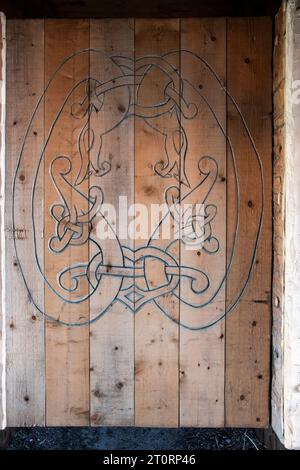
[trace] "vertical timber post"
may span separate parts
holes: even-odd
[[[273,370],[272,393],[272,426],[284,446],[290,449],[300,448],[300,320],[299,312],[300,308],[300,144],[299,140],[300,132],[300,0],[288,0],[283,3],[276,20],[274,59],[274,260],[273,283]]]
[[[0,148],[0,230],[1,234],[0,239],[0,288],[1,292],[0,315],[0,430],[6,428],[6,413],[5,374],[6,369],[5,364],[5,331],[4,327],[5,323],[4,319],[5,311],[4,307],[5,301],[3,285],[4,285],[3,279],[4,269],[3,271],[4,241],[4,210],[5,174],[4,170],[5,154],[5,107],[6,99],[5,68],[6,46],[5,40],[6,22],[4,13],[0,13],[0,97]]]

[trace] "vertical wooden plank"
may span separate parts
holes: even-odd
[[[284,287],[284,268],[285,260],[284,256],[285,208],[285,154],[286,132],[286,100],[285,96],[286,84],[286,65],[287,61],[286,50],[286,5],[283,3],[276,17],[275,24],[274,59],[273,84],[274,102],[274,113],[273,120],[274,134],[273,149],[274,155],[273,178],[273,207],[274,221],[273,244],[274,248],[272,294],[273,299],[272,324],[272,347],[273,351],[272,358],[272,426],[278,437],[283,440],[283,403],[284,399],[283,392],[284,381],[283,340]]]
[[[143,306],[135,313],[135,425],[140,426],[178,426],[178,348],[179,330],[178,325],[168,318],[152,300]],[[159,69],[162,64],[151,66],[155,59],[151,56],[158,56],[158,62],[164,53],[179,50],[179,20],[149,20],[137,19],[135,23],[135,75],[146,73],[145,80],[135,97],[135,111],[140,106],[157,106],[165,99],[164,90],[168,84],[170,77]],[[155,166],[166,162],[166,155],[164,154],[165,140],[163,133],[167,134],[176,130],[172,121],[170,111],[156,119],[152,119],[150,123],[161,131],[159,132],[152,127],[142,118],[135,117],[135,204],[144,204],[149,209],[153,203],[160,204],[164,203],[164,192],[172,184],[179,189],[178,181],[174,178],[164,178],[159,176],[155,170]],[[170,316],[178,320],[179,316],[179,306],[178,299],[167,295],[165,299]],[[157,266],[154,261],[153,266],[149,266],[148,273],[153,282],[161,283],[157,271]],[[168,55],[166,59],[175,69],[179,70],[179,52]],[[135,241],[135,249],[147,244],[149,240],[141,238]],[[160,240],[156,240],[156,247],[165,248]],[[178,90],[178,81],[174,73],[174,87]],[[172,255],[179,260],[178,247]],[[138,60],[145,56],[145,61]]]
[[[35,171],[34,159],[20,162],[19,171],[14,185],[15,217],[14,226],[12,219],[12,187],[18,159],[26,130],[39,97],[43,91],[44,61],[44,22],[40,20],[10,20],[7,24],[7,94],[8,103],[6,127],[6,188],[5,192],[6,218],[5,229],[6,245],[5,278],[6,306],[6,347],[7,361],[6,378],[8,426],[43,425],[45,412],[44,371],[44,317],[38,314],[24,285],[14,247],[13,238],[21,252],[27,274],[31,276],[34,287],[33,297],[43,307],[43,284],[33,268],[35,261],[32,257],[32,249],[31,245],[32,231],[30,208],[32,189],[32,175]],[[43,106],[41,103],[36,124],[27,137],[27,147],[34,156],[43,143]],[[37,222],[41,228],[43,224],[42,212],[43,188],[40,180],[35,190],[39,201],[36,208]],[[37,239],[37,248],[42,252],[42,231],[40,230]]]
[[[274,190],[273,195],[274,229],[273,241],[274,245],[273,278],[273,343],[272,414],[272,427],[283,444],[289,449],[300,449],[299,403],[299,348],[300,344],[299,299],[299,186],[300,164],[299,138],[300,126],[300,88],[299,84],[300,64],[299,56],[300,48],[300,18],[298,12],[300,8],[300,1],[291,2],[283,1],[275,22],[274,65],[274,169],[273,178]]]
[[[205,203],[205,207],[214,203],[217,208],[216,216],[212,222],[212,236],[218,240],[219,248],[216,253],[206,252],[205,243],[201,249],[191,249],[182,242],[180,253],[180,266],[193,266],[199,268],[208,276],[210,284],[208,290],[201,298],[203,308],[196,309],[181,302],[180,313],[180,322],[197,328],[198,324],[204,326],[213,323],[216,317],[223,317],[225,309],[225,286],[224,279],[226,266],[226,95],[222,87],[226,81],[226,19],[181,19],[181,77],[191,82],[193,89],[185,84],[184,99],[198,107],[197,115],[192,119],[182,119],[181,123],[187,135],[186,169],[191,187],[195,188],[203,178],[199,170],[210,171],[214,168],[206,158],[198,168],[198,162],[207,155],[218,165],[217,178]],[[225,361],[224,351],[225,343],[224,318],[216,324],[203,329],[193,330],[181,326],[180,333],[180,422],[182,426],[200,426],[219,427],[224,425],[224,383]],[[190,299],[190,286],[183,278],[180,285],[180,296]],[[196,191],[189,203],[197,204],[204,202]],[[181,200],[185,202],[184,195],[188,188],[181,185]],[[209,67],[215,72],[221,81],[222,85],[215,79]],[[202,59],[208,63],[208,67],[193,54],[197,54]],[[220,292],[214,296],[220,284]]]
[[[249,151],[247,131],[239,117],[231,100],[228,98],[228,131],[236,157],[237,170],[240,187],[239,225],[242,236],[239,236],[235,248],[234,259],[227,285],[227,307],[235,291],[240,289],[240,279],[246,278],[247,264],[247,256],[253,245],[254,228],[262,206],[263,216],[260,236],[252,271],[242,298],[232,313],[227,316],[226,325],[226,392],[225,409],[227,426],[243,426],[262,427],[268,425],[269,415],[270,346],[272,230],[271,188],[272,143],[272,130],[271,126],[272,110],[272,23],[270,18],[256,18],[234,19],[229,18],[228,22],[227,37],[227,85],[229,94],[234,97],[248,126],[249,133],[253,138],[262,164],[264,186],[263,201],[260,196],[261,184],[259,173],[259,162],[252,159],[253,151]],[[232,239],[234,229],[230,215],[236,211],[236,195],[232,164],[228,162],[228,192],[227,205],[228,221],[227,240]]]
[[[46,425],[89,425],[89,326],[67,326],[51,321],[46,321]],[[78,246],[68,246],[64,252],[56,255],[49,251],[49,240],[55,235],[55,224],[51,212],[52,205],[60,203],[60,198],[50,175],[52,163],[57,156],[64,155],[69,158],[71,169],[68,175],[68,181],[74,186],[80,165],[78,153],[78,137],[83,121],[74,119],[72,115],[73,105],[82,100],[83,86],[76,88],[61,113],[45,151],[44,173],[45,179],[44,215],[45,219],[44,247],[45,253],[45,276],[56,286],[58,272],[70,266],[88,261],[88,242]],[[75,52],[89,48],[89,20],[45,20],[45,85],[61,63]],[[62,106],[67,95],[79,81],[87,78],[89,73],[89,54],[83,54],[68,62],[57,74],[58,79],[49,89],[45,98],[45,129],[49,131],[57,116],[57,110]],[[89,321],[89,302],[75,304],[61,301],[55,292],[45,286],[45,309],[48,315],[72,323]],[[65,194],[67,202],[75,204],[77,194],[71,185]],[[86,197],[88,194],[88,179],[78,188]],[[64,160],[56,160],[57,172],[64,172]],[[86,212],[88,205],[85,201],[78,211]],[[86,286],[77,295],[87,295]]]
[[[90,350],[91,416],[91,425],[131,425],[134,421],[134,313],[121,302],[115,301],[103,316],[90,325]],[[117,87],[112,86],[112,90],[105,93],[103,105],[99,111],[90,115],[90,126],[96,135],[103,135],[100,157],[100,163],[110,162],[111,168],[102,178],[93,172],[90,177],[90,185],[102,188],[104,204],[110,204],[116,209],[116,230],[123,221],[119,217],[120,201],[119,197],[126,198],[128,208],[134,201],[134,119],[130,112],[130,102],[134,87]],[[91,20],[90,39],[90,48],[101,52],[98,54],[90,53],[90,77],[98,80],[100,89],[102,84],[128,74],[128,82],[133,83],[134,33],[134,21],[130,19]],[[101,312],[101,299],[111,297],[113,277],[107,277],[107,284],[100,282],[99,290],[90,298],[91,319]],[[115,240],[97,240],[104,253],[104,265],[118,265],[118,261],[115,257]],[[117,236],[121,245],[134,249],[133,240],[128,240],[126,234],[122,238],[118,230]],[[94,217],[92,234],[96,237],[97,224],[99,217]],[[94,149],[95,154],[90,153],[90,161],[96,161],[98,148]],[[118,56],[123,56],[124,60],[118,63]],[[119,65],[128,66],[122,69]]]
[[[300,241],[300,220],[299,216],[300,204],[299,186],[300,182],[300,147],[299,143],[300,129],[300,85],[299,81],[300,71],[300,19],[299,15],[300,1],[296,0],[295,2],[288,2],[286,13],[286,53],[287,57],[286,72],[286,87],[285,91],[286,107],[286,138],[285,147],[286,155],[285,170],[286,182],[285,190],[285,268],[284,277],[285,287],[284,310],[284,334],[283,338],[284,352],[284,406],[284,445],[289,449],[300,449],[300,365],[299,361],[300,353],[300,323],[299,319],[300,297],[300,255],[299,251]]]
[[[1,194],[0,215],[0,231],[1,235],[0,246],[0,264],[1,268],[0,275],[0,290],[1,294],[0,315],[0,429],[4,429],[6,426],[6,381],[5,358],[6,354],[5,349],[5,325],[4,314],[5,310],[4,283],[4,252],[5,254],[4,245],[5,241],[4,220],[5,208],[4,210],[5,188],[5,163],[5,112],[6,84],[6,29],[6,20],[5,16],[1,11],[0,38],[0,120],[0,153],[1,157],[0,174],[0,190]]]

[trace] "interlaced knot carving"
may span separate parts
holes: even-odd
[[[161,56],[138,57],[134,59],[116,55],[108,56],[92,49],[77,52],[64,60],[48,83],[35,109],[22,144],[13,184],[13,234],[18,233],[20,215],[14,204],[16,182],[29,157],[36,166],[36,173],[32,175],[31,202],[24,191],[25,202],[31,209],[32,229],[25,235],[32,238],[30,249],[35,260],[37,273],[41,275],[46,289],[50,289],[61,302],[61,312],[65,303],[80,304],[99,293],[99,312],[87,322],[96,320],[106,313],[114,302],[119,301],[135,314],[146,302],[154,302],[163,313],[186,328],[201,329],[213,325],[234,308],[249,282],[262,225],[264,196],[262,164],[251,135],[237,104],[211,66],[199,56],[188,50],[173,51]],[[108,179],[114,170],[112,158],[104,144],[106,137],[131,117],[142,120],[162,144],[161,154],[155,157],[152,166],[154,176],[164,179],[166,210],[157,227],[145,245],[135,250],[121,243],[111,226],[107,225],[111,237],[109,245],[97,239],[93,230],[99,220],[105,221],[102,206],[106,196],[101,181]],[[216,308],[215,317],[210,320],[205,319],[205,307],[217,299],[231,273],[236,248],[245,228],[240,225],[241,193],[237,160],[231,140],[205,90],[200,89],[193,76],[182,76],[176,65],[178,54],[192,61],[199,73],[211,78],[211,89],[229,101],[243,132],[245,145],[257,176],[257,206],[252,220],[249,253],[239,285],[223,312]],[[199,136],[203,131],[203,116],[211,116],[213,128],[223,136],[231,172],[231,186],[235,203],[235,213],[229,215],[232,227],[230,250],[225,246],[220,234],[217,182],[222,181],[218,165],[221,155],[203,155],[202,150],[195,160],[195,146],[189,146],[189,122],[195,120],[199,125]],[[82,76],[68,91],[63,102],[57,106],[56,119],[48,126],[44,145],[33,153],[27,137],[37,123],[40,106],[55,81],[56,87],[67,66],[75,68],[84,55],[103,68],[95,69],[95,76]],[[52,220],[47,229],[49,256],[54,267],[58,258],[68,264],[63,268],[60,262],[54,277],[45,273],[38,247],[40,205],[36,190],[45,162],[56,193],[48,209]],[[31,299],[40,312],[47,315],[35,295],[35,288],[26,269],[27,258],[23,260],[23,237],[14,237],[15,252],[19,267]],[[56,140],[61,136],[60,120],[61,114],[71,122],[73,148],[72,155],[63,155]],[[179,305],[187,304],[192,321],[172,318],[166,299],[178,299]],[[201,241],[201,256],[197,255],[185,265],[181,257],[173,254]],[[171,220],[178,228],[173,240],[156,240],[155,233]],[[87,246],[87,259],[78,259],[75,263],[73,256],[60,256],[69,250],[73,253],[81,246]],[[225,261],[222,272],[211,272],[209,268],[210,259],[213,263],[221,253]],[[189,202],[203,206],[203,211],[185,214],[182,205]],[[50,156],[52,134],[56,135],[55,152]],[[81,325],[85,322],[58,320],[70,326]],[[110,114],[111,106],[117,104],[117,111]],[[206,259],[206,267],[201,264],[202,254]],[[106,294],[101,298],[102,288]]]

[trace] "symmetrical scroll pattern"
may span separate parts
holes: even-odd
[[[218,162],[214,156],[199,155],[198,168],[192,169],[199,174],[197,186],[191,187],[187,163],[189,155],[188,137],[185,122],[198,118],[201,103],[210,109],[229,147],[231,146],[230,140],[201,91],[195,89],[199,99],[197,103],[189,100],[187,91],[194,88],[188,77],[182,77],[167,55],[143,57],[134,60],[121,56],[114,56],[107,58],[118,72],[103,82],[96,77],[87,77],[73,87],[64,105],[69,114],[69,118],[77,122],[78,133],[76,155],[54,155],[49,168],[49,174],[57,192],[57,202],[48,208],[54,224],[55,229],[48,241],[49,251],[58,257],[72,246],[92,245],[90,259],[68,266],[58,272],[56,285],[50,283],[42,272],[45,281],[64,303],[81,303],[100,290],[103,278],[110,276],[119,279],[119,287],[93,321],[105,313],[113,302],[120,301],[135,313],[147,302],[155,301],[165,315],[169,315],[157,300],[167,295],[174,295],[193,309],[199,310],[213,300],[223,286],[231,266],[238,229],[239,191],[238,175],[235,173],[236,187],[237,212],[234,216],[236,226],[231,253],[227,261],[226,271],[220,284],[209,296],[205,296],[212,286],[210,275],[199,267],[182,265],[171,253],[175,243],[189,244],[201,240],[203,250],[212,256],[218,256],[221,244],[214,232],[214,221],[218,216],[218,201],[214,201],[214,187],[219,175]],[[112,227],[108,227],[116,241],[115,247],[122,262],[112,266],[106,264],[105,242],[99,242],[92,230],[92,224],[95,218],[106,220],[101,210],[106,198],[100,182],[113,170],[110,158],[103,153],[103,138],[132,116],[143,121],[163,137],[164,144],[161,154],[152,167],[157,178],[165,178],[170,183],[165,192],[166,212],[161,219],[157,228],[173,219],[179,228],[177,235],[167,244],[156,246],[153,234],[146,245],[136,250],[122,245]],[[117,117],[111,120],[101,120],[101,113],[106,112],[105,105],[107,98],[121,88],[127,101]],[[182,205],[191,199],[205,207],[201,218],[196,213],[182,219]],[[159,78],[160,87],[157,91],[157,99],[152,102],[145,102],[145,92],[154,74]],[[190,51],[179,51],[193,56],[211,75],[225,96],[229,96],[223,85],[209,65]],[[233,308],[246,286],[242,285],[240,291],[226,311],[208,324],[192,328],[199,329],[212,325]],[[149,282],[149,265],[154,262],[161,281],[155,285]],[[189,294],[184,298],[179,295],[179,282],[183,277],[189,282]],[[99,182],[86,192],[86,184],[91,176]],[[260,233],[263,203],[258,221],[257,240]],[[80,100],[72,100],[73,93],[82,90]],[[39,165],[51,137],[50,133],[44,147]],[[79,288],[83,282],[89,286],[88,292]],[[255,251],[249,264],[249,274],[252,268]],[[234,149],[230,148],[235,169]],[[65,61],[76,59],[76,54]],[[77,53],[95,53],[91,50]],[[36,183],[35,179],[33,186],[33,198]],[[33,200],[33,225],[35,233]],[[257,242],[253,245],[256,251]]]

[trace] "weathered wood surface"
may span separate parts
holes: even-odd
[[[89,326],[75,327],[62,325],[52,321],[47,321],[45,329],[46,339],[46,425],[89,425]],[[70,120],[70,110],[81,98],[81,89],[76,89],[63,109],[45,152],[44,169],[45,188],[44,193],[44,232],[45,274],[55,286],[57,274],[68,265],[88,261],[88,246],[68,246],[62,255],[58,256],[49,251],[49,240],[55,231],[55,222],[49,208],[59,202],[57,191],[50,176],[52,163],[60,154],[71,159],[71,173],[68,181],[74,181],[80,163],[77,152],[77,139],[82,121]],[[77,50],[89,48],[89,21],[55,20],[45,20],[45,87],[59,64]],[[45,131],[46,137],[57,115],[57,111],[70,91],[81,80],[89,74],[89,58],[86,54],[74,64],[66,65],[58,83],[49,88],[45,103]],[[60,319],[67,322],[89,321],[89,303],[78,304],[62,303],[56,294],[47,289],[45,293],[45,311],[56,319]],[[56,159],[55,172],[65,172],[66,159]],[[76,194],[71,185],[64,195],[69,200],[75,199]],[[80,188],[81,193],[88,195],[89,181],[85,179]],[[80,295],[88,294],[88,286],[83,286]],[[84,212],[88,209],[86,201],[81,207]]]
[[[143,306],[135,316],[135,426],[162,426],[173,427],[178,425],[178,386],[179,369],[178,356],[179,327],[163,314],[158,306],[151,302]],[[165,192],[169,185],[168,179],[158,178],[153,170],[157,161],[163,158],[161,154],[164,147],[164,135],[160,135],[143,120],[136,119],[135,124],[135,203],[145,205],[148,209],[153,204],[160,204],[164,202]],[[162,56],[170,51],[175,51],[179,50],[180,30],[179,20],[137,20],[135,22],[135,42],[136,74],[141,73],[138,67],[138,57],[149,56],[151,64],[151,56]],[[149,105],[160,102],[161,98],[160,80],[164,79],[158,68],[153,68],[153,73],[149,75],[148,88],[140,91],[137,102]],[[179,319],[179,301],[166,295],[162,302],[168,302],[172,318]],[[159,284],[158,263],[154,258],[148,269],[151,281]],[[161,117],[158,123],[164,133],[168,133],[172,124],[168,115]],[[179,68],[179,52],[174,52],[168,59],[174,68]],[[135,250],[147,243],[147,239],[142,238],[135,240]],[[176,244],[171,254],[178,260],[179,256],[179,248]],[[154,245],[165,250],[164,241],[156,240]],[[179,190],[179,183],[173,181],[175,187]],[[178,79],[174,81],[178,91]]]
[[[22,258],[26,277],[30,277],[35,287],[31,294],[43,305],[43,285],[32,268],[33,261],[30,255],[32,231],[30,211],[32,186],[30,181],[34,168],[34,160],[22,161],[19,165],[18,177],[16,177],[16,168],[25,133],[38,99],[44,88],[44,22],[40,20],[17,21],[7,21],[7,82],[6,91],[8,99],[6,118],[5,201],[5,242],[6,246],[5,269],[6,275],[5,279],[6,363],[6,400],[7,426],[16,426],[45,425],[45,381],[44,370],[45,366],[44,319],[36,310],[24,285],[19,267],[19,259]],[[27,137],[26,152],[30,155],[35,154],[42,144],[44,137],[43,105],[40,106],[36,123]],[[36,210],[37,223],[42,224],[43,181],[40,179],[36,188],[38,199]],[[42,261],[43,255],[42,230],[41,226],[37,238],[37,245]],[[12,187],[14,187],[15,201],[15,219],[13,224],[12,215]],[[18,245],[20,257],[17,259],[14,247],[14,242]]]
[[[183,120],[188,137],[188,170],[191,175],[191,184],[193,188],[201,179],[201,174],[196,170],[200,156],[211,156],[217,163],[219,173],[209,202],[218,201],[218,217],[214,222],[214,235],[219,241],[219,256],[214,257],[203,249],[190,250],[182,243],[180,254],[181,265],[193,264],[193,260],[212,278],[211,286],[203,304],[208,303],[202,309],[202,321],[206,318],[209,324],[209,318],[218,310],[221,316],[225,310],[225,282],[221,287],[219,294],[213,299],[213,294],[222,283],[226,269],[226,138],[221,131],[222,127],[226,131],[226,95],[220,84],[214,81],[211,73],[195,57],[181,52],[181,75],[190,77],[195,90],[200,90],[200,96],[193,90],[187,96],[188,100],[197,104],[202,111],[199,120]],[[225,322],[222,320],[212,328],[192,331],[181,327],[180,334],[180,423],[183,426],[199,426],[220,427],[224,426],[224,385],[225,363]],[[182,19],[181,24],[181,49],[192,51],[209,64],[226,86],[226,19]],[[183,325],[192,314],[190,305],[181,305],[180,318]],[[202,171],[209,171],[211,162],[204,160]],[[180,287],[181,295],[185,293],[187,286],[183,278]],[[209,107],[204,104],[208,101],[216,114],[214,118]],[[191,203],[200,202],[196,193]],[[182,198],[186,188],[182,185]],[[198,129],[205,129],[204,133]]]
[[[284,329],[282,341],[283,349],[283,358],[284,384],[283,388],[284,402],[283,406],[284,410],[283,420],[284,424],[284,445],[290,449],[300,449],[300,365],[299,361],[300,353],[300,322],[299,318],[300,298],[300,216],[300,196],[299,192],[300,178],[300,148],[299,144],[300,126],[300,27],[300,1],[296,0],[295,2],[288,2],[286,13],[286,61],[285,76],[286,80],[285,97],[285,123],[286,127],[285,142],[285,247],[284,274]]]
[[[9,21],[8,31],[7,98],[9,102],[6,129],[6,194],[7,212],[5,241],[8,246],[5,269],[8,296],[6,300],[7,412],[9,426],[40,424],[58,425],[214,426],[264,426],[268,423],[270,362],[271,212],[271,45],[272,35],[270,18],[254,19],[158,19]],[[164,237],[114,240],[99,241],[103,254],[102,266],[92,267],[97,229],[103,218],[100,212],[89,222],[86,216],[96,200],[96,185],[107,203],[119,204],[118,195],[127,196],[127,204],[161,204],[167,201],[210,204],[211,222],[207,223],[206,250],[189,250],[183,242],[171,244]],[[22,226],[17,226],[18,246],[25,246],[21,261],[35,288],[29,297],[14,259],[11,219],[11,187],[17,159],[31,114],[45,88],[25,146],[27,160],[22,159],[15,187],[17,221],[24,213]],[[32,189],[26,175],[33,175],[37,152],[42,154],[36,190],[39,196],[32,209],[39,229],[36,241],[40,268],[44,269],[47,282],[43,282],[30,256],[33,247],[26,244],[32,234],[27,214]],[[249,258],[256,247],[257,220],[262,207],[258,161],[254,159],[249,135],[253,137],[262,162],[264,182],[264,214],[253,269],[249,271]],[[230,144],[235,150],[237,170],[240,174],[240,221],[233,263],[229,262],[234,235],[237,186]],[[190,266],[210,282],[200,310],[188,297],[198,295],[197,284],[192,284]],[[173,282],[175,287],[154,300],[139,304],[139,293],[156,288],[164,282]],[[67,279],[69,288],[64,290],[60,281],[67,266],[73,266],[81,274]],[[169,251],[169,275],[159,257],[150,257],[148,253]],[[64,233],[52,240],[57,227],[70,217]],[[59,245],[69,236],[69,243],[59,252],[52,249],[54,241]],[[112,291],[119,295],[122,301],[110,301]],[[81,235],[75,234],[81,230],[76,218],[84,219]],[[120,285],[118,269],[127,276]],[[46,319],[35,307],[34,303],[48,314]],[[133,306],[123,294],[134,295]],[[62,203],[67,204],[69,212],[61,212]],[[146,118],[152,109],[159,110],[150,118]],[[89,239],[82,236],[88,227]],[[145,269],[146,281],[139,273]],[[139,290],[130,292],[131,284]],[[55,78],[47,85],[56,70]]]
[[[272,374],[272,426],[278,436],[282,441],[284,432],[283,413],[284,401],[283,386],[284,382],[283,337],[284,291],[284,269],[285,223],[285,154],[286,150],[285,145],[286,140],[285,111],[286,105],[285,101],[286,79],[286,62],[287,58],[286,51],[286,5],[284,1],[283,4],[276,18],[275,27],[274,56],[273,88],[274,112],[273,120],[274,124],[274,138],[273,185],[273,215],[274,219],[273,240],[273,271],[272,294]]]
[[[1,196],[0,213],[0,229],[1,233],[0,248],[0,262],[1,266],[0,275],[0,289],[1,293],[0,310],[0,429],[6,428],[6,420],[5,411],[6,405],[5,401],[6,397],[5,384],[5,332],[4,326],[5,322],[4,317],[4,310],[3,306],[4,302],[3,279],[4,243],[4,202],[5,188],[4,183],[5,167],[4,163],[5,159],[5,83],[6,37],[5,39],[6,30],[6,19],[3,13],[1,13],[0,36],[0,97],[0,119],[1,123],[0,134],[0,153],[1,157],[0,176],[0,192]]]
[[[225,422],[227,426],[240,426],[241,422],[250,427],[263,427],[268,424],[269,416],[270,345],[271,323],[271,277],[272,241],[272,61],[272,23],[270,18],[255,18],[251,19],[228,19],[227,38],[227,92],[234,97],[247,124],[243,125],[230,101],[227,106],[227,131],[236,156],[236,167],[240,183],[239,206],[239,225],[242,229],[237,238],[231,272],[227,282],[227,309],[242,278],[247,280],[246,288],[237,306],[226,319]],[[233,169],[228,157],[227,212],[227,239],[230,240],[233,235],[234,218],[229,215],[234,213],[237,202],[234,194]],[[260,231],[255,257],[251,262],[252,268],[250,272],[246,253],[250,251],[256,242],[257,227]],[[249,134],[256,145],[249,145]],[[261,187],[261,177],[260,168],[262,171],[263,187]],[[257,226],[261,214],[262,218]]]
[[[299,280],[299,188],[300,156],[298,143],[300,128],[300,93],[299,89],[300,63],[300,21],[299,14],[300,2],[296,1],[284,1],[275,21],[274,68],[274,191],[273,197],[274,225],[273,299],[273,340],[272,359],[273,365],[272,388],[272,427],[285,447],[289,449],[300,449],[299,402]]]
[[[91,425],[121,425],[126,426],[134,424],[134,315],[124,304],[114,303],[100,321],[93,323],[90,327],[90,347]],[[113,205],[117,208],[119,204],[119,193],[127,198],[127,205],[134,203],[134,121],[133,117],[125,121],[112,132],[108,138],[104,137],[102,146],[103,160],[110,160],[112,167],[111,172],[100,182],[105,198],[105,202]],[[90,47],[108,54],[123,55],[133,60],[134,56],[134,23],[131,18],[121,20],[91,20],[90,31]],[[117,93],[109,95],[106,100],[109,111],[105,108],[103,119],[108,127],[121,116],[127,105],[126,101],[127,95],[126,91],[120,89]],[[91,55],[90,60],[90,74],[102,81],[109,80],[116,72],[116,66],[110,65],[101,57],[97,59]],[[102,296],[107,297],[111,288],[110,281],[97,297],[93,296],[90,301],[91,319],[99,310]],[[106,265],[113,265],[115,261],[114,256],[114,247],[108,239],[105,243],[105,249],[109,254]],[[121,239],[122,243],[134,250],[133,240]],[[91,120],[91,124],[97,131],[97,122],[98,116]],[[97,184],[97,177],[90,176],[90,185]],[[94,232],[96,230],[97,218],[93,223]]]

